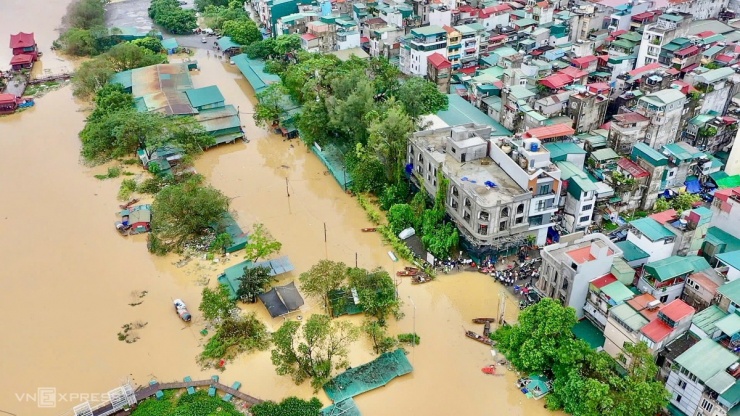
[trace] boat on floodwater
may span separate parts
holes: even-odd
[[[175,311],[182,320],[186,322],[190,322],[192,317],[187,308],[184,302],[180,299],[175,299],[174,302]]]
[[[465,330],[465,335],[469,338],[489,346],[493,346],[493,342],[492,340],[474,332],[473,331]]]

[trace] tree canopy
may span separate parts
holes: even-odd
[[[349,322],[337,320],[332,321],[330,316],[314,314],[303,324],[299,321],[285,321],[281,327],[273,334],[273,349],[271,353],[271,359],[278,375],[289,375],[297,385],[309,379],[313,388],[316,392],[335,375],[337,371],[343,370],[349,365],[348,356],[350,344],[358,339],[359,329]]]
[[[393,280],[387,271],[380,268],[370,271],[360,268],[350,268],[348,271],[348,282],[349,286],[356,289],[363,310],[368,317],[374,318],[382,325],[384,325],[389,316],[394,316],[397,320],[402,316],[400,309],[401,303],[396,294],[396,287]]]
[[[278,242],[260,222],[253,225],[253,231],[249,234],[248,241],[245,247],[245,259],[255,263],[260,259],[265,258],[280,251],[282,247],[282,243]]]
[[[347,265],[342,262],[338,262],[329,260],[320,260],[317,264],[313,265],[309,270],[301,274],[299,278],[302,292],[308,296],[318,298],[322,300],[327,311],[329,307],[329,299],[328,295],[330,291],[339,289],[346,278],[348,269]]]
[[[76,0],[68,5],[66,14],[63,19],[63,24],[69,28],[88,29],[105,25],[105,11],[104,6],[105,2],[100,0]]]
[[[265,292],[269,285],[269,283],[275,279],[270,274],[270,270],[268,267],[261,266],[257,267],[245,267],[243,275],[239,280],[240,284],[236,294],[238,298],[245,302],[253,303],[257,301],[257,296]]]
[[[202,184],[202,178],[196,175],[183,183],[165,187],[155,197],[152,207],[153,216],[151,224],[150,249],[158,254],[170,251],[180,251],[186,243],[209,233],[212,226],[220,221],[224,214],[228,212],[229,199],[218,190],[211,186]]]
[[[516,325],[499,329],[492,336],[498,343],[498,348],[519,371],[529,374],[544,374],[553,379],[553,390],[547,397],[547,406],[552,409],[563,409],[566,413],[587,416],[599,416],[605,414],[617,416],[653,416],[668,403],[668,394],[663,385],[655,379],[658,369],[646,344],[642,342],[635,345],[625,344],[624,350],[628,357],[624,361],[629,363],[626,370],[619,370],[617,362],[604,351],[594,352],[585,342],[575,338],[571,330],[577,321],[574,309],[564,307],[552,299],[546,298],[538,303],[525,309],[520,315]]]
[[[132,69],[163,63],[166,59],[164,56],[154,52],[143,45],[139,45],[132,42],[124,42],[114,46],[104,55],[111,65],[111,68],[116,72],[120,72]],[[140,39],[140,40],[151,39],[153,38]],[[161,42],[159,48],[161,51]]]
[[[177,0],[152,0],[148,10],[150,19],[151,18],[166,30],[174,34],[189,34],[197,27],[196,18],[196,13],[192,10],[186,10],[181,7]]]
[[[229,36],[233,42],[243,46],[247,46],[262,39],[262,34],[254,21],[245,16],[235,20],[230,20],[223,22],[222,31],[225,36]]]
[[[320,416],[322,404],[318,399],[314,397],[308,401],[294,397],[284,398],[279,404],[272,401],[266,401],[253,406],[249,410],[252,416]]]
[[[220,284],[214,289],[206,287],[202,290],[202,298],[199,309],[207,320],[213,320],[226,318],[235,306],[235,302],[230,299],[230,294],[228,288],[225,286]]]
[[[147,36],[148,37],[133,40],[131,43],[137,46],[142,47],[156,54],[160,53],[163,49],[161,41],[155,37]]]

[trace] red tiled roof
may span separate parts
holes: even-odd
[[[693,44],[692,46],[682,49],[676,52],[675,51],[675,55],[680,56],[685,56],[699,51],[698,47],[694,45]]]
[[[698,67],[699,67],[700,64],[698,63],[694,63],[682,69],[681,68],[681,72],[687,73]]]
[[[698,33],[696,36],[703,39],[715,35],[715,32],[711,31],[705,31]]]
[[[513,8],[508,4],[503,3],[505,4],[501,4],[484,8],[477,14],[481,18],[486,18],[490,17],[490,15],[510,10]]]
[[[715,60],[720,62],[727,63],[732,62],[734,58],[731,56],[724,54],[716,56],[715,59]]]
[[[549,76],[540,80],[540,83],[545,86],[552,89],[559,89],[573,82],[574,78],[566,74],[557,73]]]
[[[673,209],[668,210],[650,215],[650,217],[661,224],[664,224],[675,219],[677,215],[677,211]]]
[[[596,83],[592,83],[587,85],[588,91],[598,93],[607,90],[611,89],[610,88],[608,84],[604,82],[600,82]]]
[[[680,299],[676,299],[659,310],[662,314],[674,322],[678,322],[695,313],[695,309]]]
[[[541,8],[548,8],[549,6],[549,2],[547,1],[539,1],[541,2],[537,2],[536,5]]]
[[[611,33],[611,36],[616,38],[617,37],[628,32],[627,30],[618,30]]]
[[[16,102],[17,98],[14,94],[6,93],[0,93],[0,104],[5,104],[9,103]]]
[[[640,21],[646,19],[652,18],[654,15],[653,13],[649,12],[644,12],[632,16],[631,18],[634,22],[635,20]]]
[[[636,112],[630,112],[624,113],[614,115],[614,120],[615,118],[618,122],[625,123],[635,123],[649,121],[649,119],[641,114]]]
[[[443,25],[442,27],[448,34],[453,32],[457,30],[455,28],[448,25]]]
[[[657,343],[665,339],[673,330],[670,326],[661,320],[660,319],[656,319],[642,327],[641,330],[642,334],[644,335],[652,341]]]
[[[28,33],[20,32],[17,34],[10,36],[10,48],[20,48],[27,47],[35,45],[34,33]]]
[[[301,35],[301,38],[307,41],[309,41],[313,40],[317,38],[315,35],[308,33],[304,33],[306,34]]]
[[[630,160],[626,158],[621,158],[616,164],[625,171],[629,173],[632,177],[636,178],[649,177],[649,172],[640,166]]]
[[[10,62],[11,65],[19,65],[28,64],[33,62],[33,57],[32,55],[24,54],[21,54],[13,56]]]
[[[490,38],[490,41],[497,41],[504,40],[509,36],[502,34],[501,35],[497,35]]]
[[[647,309],[647,305],[651,302],[657,300],[652,295],[648,293],[644,293],[631,299],[627,301],[628,304],[645,318],[651,321],[657,318],[658,313],[663,304],[660,304],[658,308],[651,310]]]
[[[713,295],[716,294],[717,288],[719,287],[718,284],[711,280],[705,273],[701,272],[697,272],[689,276],[690,279],[695,282],[708,291]]]
[[[595,279],[590,282],[590,284],[594,286],[598,289],[600,289],[605,286],[615,282],[617,281],[617,278],[612,274],[610,273]]]
[[[566,253],[575,263],[582,264],[594,260],[595,258],[591,253],[591,246],[588,246],[576,249],[566,252]]]
[[[361,43],[368,43],[370,41],[369,37],[361,37],[360,39]]]
[[[450,68],[451,64],[444,56],[439,53],[433,53],[427,58],[429,63],[431,63],[436,69]]]
[[[611,121],[605,123],[600,126],[600,129],[606,130],[610,130],[611,126]]]
[[[740,194],[740,187],[735,187],[737,188],[732,188],[719,190],[715,191],[714,196],[715,199],[718,199],[724,202],[727,202],[727,199],[732,195],[736,193]]]
[[[676,75],[680,74],[680,71],[674,68],[671,68],[667,70],[666,73],[670,75]]]
[[[598,59],[596,56],[592,55],[582,57],[573,59],[571,62],[581,68],[584,66],[588,66],[590,63],[595,61]]]
[[[572,78],[577,79],[584,77],[588,75],[588,72],[579,69],[571,66],[569,66],[557,72],[557,73],[561,74],[565,74],[572,77]]]
[[[545,139],[563,136],[572,135],[576,132],[569,124],[554,124],[556,125],[539,127],[529,130],[525,132],[524,137],[528,138],[532,138]]]
[[[478,68],[478,66],[472,66],[474,67],[462,68],[458,71],[469,75],[475,73]]]
[[[652,70],[657,69],[662,67],[660,63],[656,62],[649,64],[639,68],[633,70],[628,73],[630,77],[634,77],[640,74],[651,71]]]
[[[387,23],[381,18],[377,17],[365,21],[365,23],[368,25],[383,24]]]

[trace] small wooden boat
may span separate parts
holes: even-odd
[[[491,326],[491,322],[485,322],[484,326],[483,335],[484,337],[488,337],[490,334]]]
[[[418,271],[415,271],[404,270],[396,272],[396,275],[400,277],[409,276],[416,276],[418,273]]]
[[[493,345],[493,341],[489,338],[483,336],[472,331],[466,330],[465,329],[465,334],[467,337],[477,341],[486,345],[491,346]]]
[[[411,278],[411,283],[414,284],[421,284],[430,282],[434,279],[428,275],[424,273],[418,273],[420,274],[412,275]]]
[[[361,231],[364,232],[376,232],[377,230],[377,228],[362,228]]]
[[[140,199],[136,198],[134,198],[132,199],[126,203],[121,205],[119,205],[120,209],[127,209],[138,202],[139,202]]]
[[[411,272],[415,272],[417,273],[421,270],[418,268],[414,267],[406,266],[404,270]]]
[[[472,322],[476,324],[483,324],[496,321],[496,318],[475,318],[471,320],[473,321]]]

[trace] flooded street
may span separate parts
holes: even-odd
[[[79,402],[72,394],[102,394],[128,379],[141,386],[154,377],[163,381],[209,377],[214,371],[201,371],[195,360],[204,339],[198,332],[205,326],[196,310],[203,284],[214,286],[223,264],[195,260],[183,268],[174,267],[177,257],[158,258],[147,254],[145,236],[122,238],[113,230],[120,178],[102,181],[92,177],[106,169],[80,165],[78,133],[85,119],[68,86],[38,99],[35,107],[16,115],[0,118],[0,217],[0,309],[2,313],[0,347],[0,411],[23,415],[60,415]],[[196,169],[230,198],[239,223],[245,228],[261,221],[283,245],[281,254],[289,256],[297,270],[281,281],[292,281],[320,259],[327,258],[366,268],[383,267],[393,274],[404,265],[390,260],[378,234],[359,231],[370,224],[355,199],[344,193],[322,164],[298,141],[287,142],[254,126],[252,119],[254,93],[236,68],[201,51],[197,55],[202,71],[192,75],[196,87],[218,84],[228,103],[238,106],[250,142],[227,145],[208,151],[196,162]],[[501,286],[480,273],[442,275],[435,282],[411,287],[409,280],[399,280],[398,292],[404,303],[405,319],[391,323],[390,333],[417,331],[422,344],[409,350],[414,373],[392,381],[388,386],[355,398],[364,415],[451,414],[549,415],[541,401],[528,400],[514,386],[515,374],[498,377],[485,376],[480,369],[493,361],[487,347],[464,337],[463,327],[482,332],[482,326],[470,324],[472,317],[496,315]],[[37,0],[5,0],[0,3],[0,39],[18,31],[35,32],[45,68],[72,66],[48,50],[67,4]],[[277,376],[266,352],[240,357],[220,375],[227,385],[239,379],[243,391],[260,398],[277,400],[289,395],[312,396],[308,383],[296,387],[289,378]],[[41,408],[25,394],[35,394],[40,387],[55,387],[59,395],[55,408]],[[195,314],[193,323],[186,325],[175,316],[171,299],[181,297]],[[130,344],[117,340],[121,325],[139,322],[147,324],[136,332],[140,339]],[[350,358],[354,366],[373,359],[367,340],[354,344]],[[255,311],[274,331],[283,319],[271,319],[261,303],[244,307]],[[322,312],[316,302],[308,298],[301,315]],[[518,310],[512,299],[506,305],[506,320],[514,320]],[[11,54],[9,48],[0,48],[0,60],[5,63]],[[327,405],[329,401],[321,392],[319,398]]]

